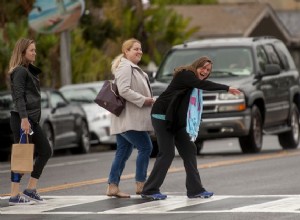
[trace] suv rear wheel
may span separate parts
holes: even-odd
[[[299,111],[296,105],[295,106],[294,102],[291,108],[290,124],[291,130],[289,131],[278,135],[279,142],[283,149],[293,149],[298,147],[300,137],[299,120]]]
[[[251,122],[249,134],[247,136],[241,137],[239,139],[240,146],[242,150],[243,153],[256,153],[261,151],[262,145],[262,121],[262,117],[259,108],[255,105],[253,105],[251,112]]]

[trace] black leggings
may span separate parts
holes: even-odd
[[[36,158],[35,156],[35,161],[32,173],[31,172],[31,177],[38,179],[39,179],[46,164],[49,159],[52,155],[53,151],[42,129],[39,124],[31,122],[31,127],[34,133],[33,135],[29,135],[30,141],[32,143],[34,143]],[[10,126],[13,133],[14,141],[16,143],[18,143],[20,139],[20,132],[21,120],[18,113],[14,112],[11,112]]]
[[[150,175],[144,186],[142,193],[148,195],[160,193],[160,188],[164,181],[167,174],[169,168],[172,162],[175,155],[175,145],[183,161],[186,173],[186,182],[187,196],[192,196],[205,191],[202,185],[199,173],[197,167],[196,148],[195,144],[191,141],[185,127],[176,132],[176,134],[173,134],[167,130],[167,125],[165,120],[163,120],[152,118],[152,124],[156,133],[159,152]]]

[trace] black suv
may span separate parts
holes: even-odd
[[[210,57],[213,62],[213,68],[209,80],[229,85],[240,89],[243,93],[238,96],[234,96],[228,93],[220,92],[204,92],[204,108],[198,137],[195,142],[197,146],[197,153],[199,154],[203,146],[203,141],[210,139],[233,137],[238,137],[241,149],[243,153],[256,153],[260,151],[262,147],[263,134],[270,134],[278,136],[279,142],[283,149],[290,149],[297,148],[300,136],[299,125],[300,92],[299,75],[293,60],[285,45],[280,40],[270,37],[255,37],[253,38],[235,38],[209,39],[191,42],[175,46],[168,52],[160,66],[155,77],[155,81],[152,85],[153,91],[155,96],[159,96],[169,83],[173,76],[172,74],[175,67],[191,63],[196,59],[204,55]]]

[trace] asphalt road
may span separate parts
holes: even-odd
[[[163,218],[168,220],[183,219],[206,219],[210,220],[217,219],[227,220],[238,219],[300,219],[300,190],[299,185],[300,179],[298,170],[300,158],[300,150],[283,151],[280,147],[276,137],[268,136],[264,138],[264,146],[261,153],[246,155],[242,154],[236,139],[225,139],[205,142],[202,155],[198,156],[198,166],[203,183],[206,189],[214,192],[215,196],[210,199],[188,199],[185,195],[185,174],[181,158],[177,154],[161,189],[162,192],[168,194],[168,199],[163,201],[150,201],[144,200],[134,194],[134,178],[136,149],[127,163],[120,186],[123,191],[134,195],[129,199],[118,199],[105,196],[107,177],[115,151],[104,150],[103,146],[94,147],[92,153],[85,155],[72,155],[65,153],[58,154],[50,160],[39,182],[39,193],[44,196],[47,201],[45,205],[33,205],[29,207],[7,207],[7,198],[10,189],[9,176],[9,163],[0,163],[0,219],[7,219],[126,219],[158,219]],[[22,188],[26,187],[27,175],[22,181]],[[155,159],[151,159],[149,167],[150,172]]]

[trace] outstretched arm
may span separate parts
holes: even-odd
[[[237,95],[241,93],[241,91],[233,87],[229,87],[228,92],[234,95]]]

